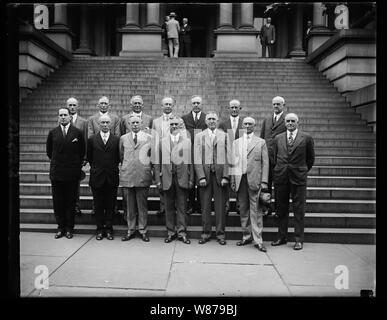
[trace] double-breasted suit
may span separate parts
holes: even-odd
[[[259,197],[261,190],[261,183],[267,183],[268,179],[269,165],[269,159],[265,140],[258,137],[252,133],[248,137],[246,133],[241,137],[234,141],[232,150],[233,158],[233,167],[231,170],[231,186],[235,188],[239,203],[241,223],[244,241],[248,241],[252,239],[257,244],[262,244],[262,237],[263,223],[262,210],[259,204]]]
[[[120,185],[122,186],[124,199],[124,205],[128,227],[128,235],[132,235],[136,230],[136,217],[138,213],[138,229],[141,234],[147,234],[147,225],[148,207],[147,200],[150,186],[152,183],[153,175],[151,163],[151,136],[143,131],[137,132],[137,144],[133,138],[134,132],[130,132],[121,136],[119,145],[121,166],[120,173]]]
[[[273,180],[276,191],[276,202],[277,214],[279,217],[279,239],[286,240],[287,236],[288,219],[289,215],[289,195],[292,194],[293,210],[294,214],[295,236],[296,242],[303,242],[304,234],[304,221],[306,198],[307,173],[313,166],[315,157],[314,148],[314,143],[313,139],[309,134],[298,129],[298,131],[292,146],[288,145],[287,131],[275,137],[274,152],[274,173]]]
[[[266,57],[266,46],[268,49],[269,58],[273,58],[273,54],[272,49],[273,45],[272,41],[274,41],[275,43],[276,37],[275,26],[271,24],[269,25],[265,24],[261,26],[260,37],[262,48],[262,57]]]
[[[92,190],[94,202],[94,207],[97,229],[97,233],[108,232],[112,233],[113,215],[117,197],[117,190],[119,183],[119,170],[118,166],[120,161],[119,154],[119,138],[111,133],[105,145],[101,136],[101,131],[88,139],[87,150],[87,160],[90,165],[90,175],[89,184]]]
[[[202,221],[203,229],[202,238],[206,239],[210,238],[212,225],[211,220],[211,206],[212,198],[214,198],[214,202],[216,226],[216,237],[220,240],[225,240],[225,219],[226,221],[225,207],[227,185],[222,187],[221,182],[223,178],[229,180],[229,170],[227,156],[228,141],[227,136],[222,130],[216,129],[214,141],[212,141],[209,133],[210,129],[206,129],[195,136],[194,145],[194,165],[197,184],[202,178],[206,178],[206,186],[199,188],[200,197],[202,212]]]
[[[83,133],[73,125],[69,124],[66,137],[63,136],[61,125],[49,131],[46,143],[46,151],[47,155],[50,160],[50,172],[49,176],[51,181],[52,187],[53,207],[56,220],[58,226],[58,230],[64,232],[65,230],[72,232],[74,225],[74,213],[78,186],[81,174],[82,161],[84,158],[86,147]]]
[[[97,134],[100,130],[99,122],[98,122],[101,115],[101,113],[99,112],[95,114],[88,118],[88,128],[87,130],[88,138],[95,134]],[[110,116],[111,120],[111,130],[110,132],[114,135],[118,137],[120,137],[121,133],[121,121],[118,115],[109,112],[105,113]]]
[[[155,177],[156,183],[161,183],[162,190],[164,191],[164,196],[166,216],[166,225],[168,236],[175,236],[177,232],[178,237],[186,237],[187,221],[186,211],[188,190],[194,185],[194,170],[191,158],[191,140],[185,137],[180,134],[176,143],[172,141],[171,137],[167,136],[162,139],[159,145],[159,162],[155,166]]]
[[[283,112],[277,121],[274,120],[274,116],[272,113],[271,117],[265,118],[262,124],[260,135],[260,138],[265,139],[269,157],[269,162],[270,166],[269,168],[268,189],[270,193],[272,189],[273,169],[273,160],[274,148],[275,140],[274,140],[277,135],[286,131],[285,121],[285,113]]]

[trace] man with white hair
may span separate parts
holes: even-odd
[[[231,189],[237,193],[240,209],[240,216],[243,235],[242,240],[237,242],[237,246],[243,246],[253,241],[256,247],[259,251],[266,252],[262,237],[263,225],[263,220],[262,209],[260,205],[259,198],[262,189],[266,189],[267,185],[269,168],[269,159],[265,140],[254,135],[255,121],[252,117],[247,117],[243,119],[243,127],[246,131],[242,136],[234,141],[232,150],[233,166],[230,171],[231,175]]]
[[[123,135],[131,131],[131,128],[129,120],[132,115],[138,116],[141,120],[142,126],[141,130],[148,130],[152,128],[152,117],[148,115],[143,112],[143,100],[141,96],[139,95],[135,95],[131,98],[130,102],[131,108],[131,112],[121,117],[121,135]]]
[[[67,107],[69,110],[71,117],[71,123],[83,133],[85,141],[85,146],[87,142],[87,120],[79,115],[78,112],[79,108],[79,104],[77,99],[73,97],[70,97],[66,102]],[[80,184],[78,187],[77,194],[77,198],[75,208],[75,214],[79,215],[81,214],[79,197],[80,193]],[[86,156],[83,163],[85,164],[86,160]]]
[[[270,167],[269,169],[268,188],[267,192],[272,193],[273,166],[273,160],[274,140],[277,135],[286,131],[285,120],[284,122],[285,117],[284,110],[285,106],[285,102],[284,98],[280,96],[277,96],[272,99],[272,108],[273,112],[271,116],[267,118],[263,121],[261,129],[260,138],[265,139],[268,151],[269,157],[269,163]],[[272,209],[270,206],[264,213],[264,215],[271,215]]]
[[[118,116],[116,114],[110,113],[109,108],[110,110],[110,104],[109,99],[105,96],[104,96],[99,99],[97,107],[98,107],[100,111],[88,118],[88,138],[95,134],[96,134],[100,131],[99,118],[101,115],[106,114],[110,116],[111,120],[111,133],[118,137],[120,137],[121,133],[120,126],[120,120]]]
[[[100,116],[98,120],[100,128],[99,132],[89,137],[87,145],[87,160],[90,164],[90,175],[89,184],[93,194],[95,218],[96,222],[96,239],[101,241],[105,235],[108,240],[113,240],[113,214],[115,209],[117,197],[117,190],[119,183],[119,137],[112,134],[110,130],[111,126],[111,117],[105,113]]]
[[[230,116],[225,120],[219,123],[219,129],[222,129],[228,136],[231,146],[235,140],[239,138],[240,131],[242,128],[242,124],[243,118],[239,116],[242,108],[239,100],[233,98],[229,103],[228,109]],[[228,192],[226,203],[226,213],[228,216],[230,209],[230,200],[229,202],[230,194],[230,186]],[[239,207],[237,202],[236,207],[236,211],[239,215],[240,212]]]
[[[209,111],[206,116],[207,129],[197,134],[194,139],[194,166],[196,174],[197,184],[199,188],[200,198],[202,213],[202,224],[203,228],[201,238],[198,244],[203,244],[209,241],[211,236],[212,223],[211,218],[211,209],[212,197],[214,200],[216,237],[219,244],[226,245],[225,234],[225,227],[226,221],[225,206],[226,194],[229,181],[229,172],[227,152],[228,152],[227,145],[228,145],[227,136],[222,130],[217,129],[218,125],[218,116],[214,111]]]
[[[278,218],[278,237],[276,241],[272,242],[272,246],[278,246],[287,243],[287,234],[289,215],[289,197],[291,194],[294,217],[294,235],[295,241],[294,250],[300,250],[303,248],[304,234],[304,220],[306,200],[306,189],[308,171],[312,168],[315,159],[313,138],[307,133],[299,130],[299,120],[297,115],[293,113],[288,113],[285,118],[285,122],[287,130],[275,137],[273,157],[274,163],[274,173],[273,180],[276,192],[276,207]]]

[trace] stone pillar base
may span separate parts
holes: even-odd
[[[306,52],[304,50],[300,49],[294,49],[296,50],[292,50],[289,54],[289,58],[298,59],[305,59],[306,55]]]
[[[162,45],[161,28],[154,28],[136,30],[134,29],[123,28],[118,31],[122,33],[122,49],[119,54],[119,56],[142,57],[162,57],[163,55]]]
[[[66,50],[70,52],[72,52],[73,51],[72,42],[74,35],[70,30],[69,28],[63,25],[55,25],[51,28],[46,30],[44,30],[45,35],[52,40],[61,47]]]
[[[95,56],[95,54],[91,49],[87,48],[79,48],[73,52],[73,55],[76,56]]]
[[[314,51],[329,39],[332,38],[330,37],[336,33],[326,28],[319,28],[317,29],[312,29],[308,35],[306,39],[307,41],[308,54],[310,54]]]
[[[243,29],[235,30],[231,29],[227,30],[223,29],[218,29],[214,31],[217,37],[216,44],[216,48],[217,48],[214,52],[214,57],[246,57],[257,58],[258,54],[256,46],[256,38],[259,32],[252,28],[250,29]]]

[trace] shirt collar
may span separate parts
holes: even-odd
[[[168,121],[170,116],[173,116],[172,112],[168,114],[163,113],[163,121]],[[168,120],[164,120],[166,119],[166,116]]]
[[[197,113],[196,113],[193,111],[192,112],[193,117],[195,120],[195,115],[197,114],[197,118],[199,119],[201,114],[201,111]]]
[[[278,120],[281,116],[282,116],[283,112],[282,110],[282,112],[278,114],[274,113],[273,115],[273,119],[276,115]]]
[[[104,115],[108,115],[108,112],[104,113],[103,114],[100,110],[99,113],[101,116]]]
[[[65,126],[64,127],[66,131],[66,134],[68,130],[70,125],[70,122]],[[62,124],[61,126],[63,127]]]
[[[235,117],[231,116],[230,117],[230,121],[233,122],[235,118],[238,123],[239,119],[239,115]]]
[[[211,134],[216,135],[217,130],[216,128],[213,132],[212,130],[208,128],[209,129],[207,129],[210,135],[213,135]]]
[[[76,112],[73,116],[72,114],[72,122],[74,123],[76,121],[77,117],[77,113]]]
[[[178,141],[180,137],[180,133],[179,133],[175,135],[174,135],[170,133],[170,138],[171,136],[172,141],[176,141],[177,140]]]
[[[109,131],[106,133],[104,133],[101,129],[100,134],[102,138],[106,137],[108,139],[110,135],[110,131]]]
[[[299,129],[295,129],[292,133],[293,138],[295,138],[297,136],[298,130]],[[291,131],[287,130],[287,136],[289,139],[290,132]]]
[[[132,131],[132,137],[134,138],[136,133]],[[140,130],[138,133],[137,131],[137,136],[139,136]]]
[[[132,115],[142,118],[142,111],[138,113],[134,112],[132,112]]]

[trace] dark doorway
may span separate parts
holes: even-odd
[[[169,15],[170,12],[175,12],[177,16],[176,18],[181,24],[183,18],[187,18],[188,22],[192,29],[191,38],[191,51],[192,57],[211,57],[216,47],[214,32],[214,30],[217,26],[217,4],[177,4],[165,4],[165,15]]]

